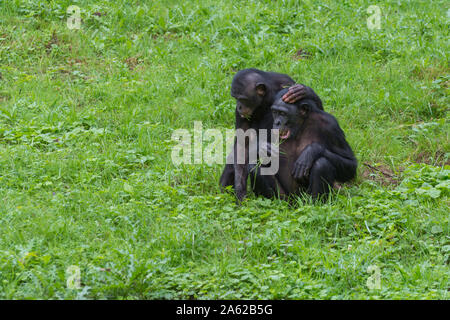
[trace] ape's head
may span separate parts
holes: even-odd
[[[231,90],[231,94],[236,100],[236,109],[240,116],[244,118],[249,118],[256,113],[261,106],[265,104],[271,93],[267,81],[260,70],[254,69],[246,69],[237,72],[232,81]]]
[[[287,89],[283,89],[276,94],[275,101],[271,107],[273,118],[274,120],[273,125],[273,129],[279,129],[280,139],[286,140],[288,139],[295,138],[299,132],[305,120],[308,116],[311,109],[311,103],[315,103],[311,100],[307,99],[303,99],[296,102],[292,104],[291,103],[287,103],[282,100],[282,96],[289,90]]]

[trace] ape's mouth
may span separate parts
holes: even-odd
[[[240,117],[243,118],[247,119],[248,121],[251,117],[251,113],[240,113]]]
[[[290,130],[288,129],[284,129],[279,131],[280,136],[281,137],[279,138],[284,140],[289,138],[290,134]]]

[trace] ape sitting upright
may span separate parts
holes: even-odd
[[[292,104],[283,102],[282,97],[288,90],[281,90],[275,98],[275,102],[271,107],[274,121],[273,128],[279,129],[280,139],[280,164],[278,173],[274,176],[266,176],[256,175],[255,180],[255,189],[264,196],[278,194],[283,197],[293,194],[298,194],[305,191],[315,199],[322,195],[326,195],[335,181],[344,182],[351,180],[356,175],[357,161],[350,146],[345,139],[345,136],[336,119],[330,114],[318,108],[316,102],[310,98],[302,99]]]
[[[245,131],[249,129],[264,129],[268,130],[268,138],[270,141],[270,130],[273,124],[272,113],[270,108],[274,101],[276,93],[286,86],[290,86],[290,88],[285,90],[284,100],[288,102],[294,102],[303,98],[308,98],[315,102],[318,108],[322,109],[322,102],[315,92],[309,87],[299,84],[295,84],[294,80],[287,75],[273,72],[266,72],[253,68],[238,71],[233,78],[231,86],[231,94],[236,100],[236,129],[241,129]],[[227,163],[220,178],[220,184],[222,189],[228,186],[233,186],[235,190],[237,199],[240,201],[245,197],[247,189],[247,180],[249,172],[248,157],[248,145],[244,147],[245,155],[245,163],[241,164],[236,162],[236,157],[234,157],[234,163]],[[235,139],[233,155],[237,155],[237,144]]]

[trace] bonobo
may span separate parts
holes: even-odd
[[[320,110],[314,100],[307,98],[302,99],[292,104],[283,102],[282,97],[287,90],[283,89],[275,96],[275,101],[271,108],[274,120],[273,129],[279,129],[281,143],[279,156],[280,161],[278,173],[274,176],[265,176],[257,175],[254,180],[256,193],[269,197],[278,194],[284,198],[289,195],[304,192],[308,193],[315,199],[322,195],[326,195],[335,181],[344,182],[351,180],[356,175],[357,161],[350,146],[345,139],[345,135],[334,116]]]
[[[322,103],[320,99],[311,88],[300,84],[295,84],[294,80],[287,75],[273,72],[266,72],[256,69],[246,69],[237,72],[232,80],[231,89],[231,94],[236,100],[236,109],[235,113],[236,119],[235,128],[244,130],[253,129],[258,133],[258,129],[268,129],[267,137],[270,141],[270,129],[272,128],[273,120],[270,108],[274,101],[276,93],[285,87],[290,86],[292,87],[284,92],[286,101],[294,102],[300,99],[308,99],[315,102],[317,108],[322,109]],[[222,188],[232,185],[234,187],[237,199],[240,201],[245,197],[247,191],[248,165],[248,144],[244,145],[245,157],[245,163],[241,164],[236,162],[237,145],[236,138],[233,149],[234,159],[234,163],[227,163],[220,179],[220,184]]]

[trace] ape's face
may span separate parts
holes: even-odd
[[[267,93],[267,88],[262,79],[260,75],[253,73],[243,74],[238,72],[233,79],[231,89],[231,94],[236,100],[236,109],[242,118],[249,118],[255,113],[258,108],[264,104],[264,99]]]
[[[303,105],[302,107],[292,104],[286,103],[279,97],[271,107],[274,121],[273,124],[273,129],[279,129],[280,139],[286,140],[288,139],[295,138],[299,132],[299,130],[304,121]]]

